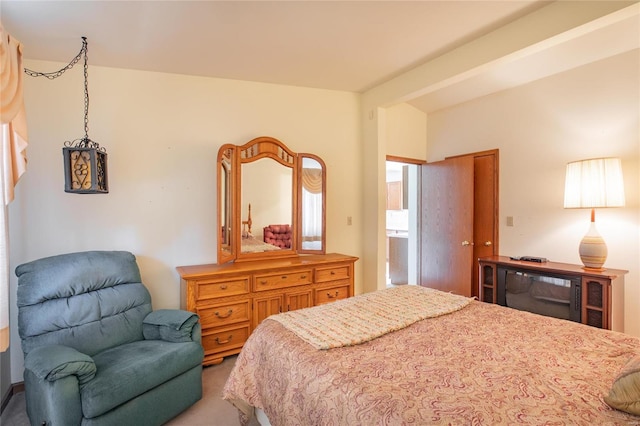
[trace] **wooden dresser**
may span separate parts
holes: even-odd
[[[270,315],[331,302],[354,296],[354,264],[359,258],[340,254],[301,255],[279,259],[270,259],[220,264],[194,265],[177,267],[181,280],[181,308],[199,314],[202,327],[202,342],[205,352],[204,365],[218,364],[227,356],[239,353],[244,343],[259,323]]]

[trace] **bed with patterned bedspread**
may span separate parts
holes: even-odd
[[[242,424],[250,422],[256,408],[263,410],[272,425],[509,425],[519,424],[542,425],[640,425],[640,417],[631,413],[640,411],[640,339],[620,333],[468,299],[416,286],[403,286],[351,298],[331,304],[269,317],[258,326],[244,346],[223,391],[223,398],[237,406]],[[402,298],[391,308],[376,299],[379,293],[385,299]],[[434,300],[449,302],[448,308],[433,311]],[[367,314],[358,314],[363,306],[369,306]],[[349,329],[365,334],[354,338]],[[416,301],[416,307],[406,305],[407,301]]]

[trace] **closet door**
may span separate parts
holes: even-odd
[[[458,157],[424,165],[422,171],[422,199],[420,244],[421,248],[421,262],[420,285],[471,297],[473,253],[474,182],[474,157]]]
[[[479,274],[478,258],[490,256],[499,254],[498,231],[498,150],[475,154],[471,154],[474,158],[474,236],[472,277],[472,296],[479,297]]]

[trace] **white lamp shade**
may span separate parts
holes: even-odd
[[[595,216],[594,209],[604,207],[620,207],[625,205],[624,189],[621,160],[617,158],[600,158],[577,161],[567,164],[566,172],[564,206],[566,208],[591,208],[591,224],[588,232],[581,241],[579,248],[579,255],[586,269],[602,270],[607,257],[607,246],[595,227]]]
[[[564,208],[589,208],[612,207],[621,207],[625,205],[624,189],[621,162],[620,158],[597,158],[567,163],[565,185]]]

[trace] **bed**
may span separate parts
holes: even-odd
[[[241,253],[258,253],[281,250],[282,248],[276,245],[267,242],[260,238],[255,237],[252,233],[252,222],[253,224],[252,215],[251,204],[248,204],[248,211],[247,220],[240,221],[242,225],[241,240]]]
[[[243,234],[241,240],[241,249],[242,253],[260,253],[270,251],[278,251],[282,249],[277,246],[267,243],[256,237],[250,234]]]
[[[422,319],[399,319],[400,325],[378,337],[366,336],[341,346],[330,339],[323,349],[308,336],[319,331],[332,336],[331,329],[354,328],[359,321],[366,330],[371,319],[357,312],[347,324],[320,323],[315,330],[294,331],[283,317],[302,311],[303,322],[334,315],[342,322],[351,305],[366,294],[335,303],[269,317],[258,326],[245,344],[224,387],[223,398],[238,407],[242,425],[254,420],[256,411],[264,412],[272,425],[350,425],[459,424],[492,425],[503,424],[640,425],[640,417],[611,407],[606,402],[619,404],[627,410],[640,410],[640,402],[633,390],[640,393],[640,339],[628,335],[468,299],[464,306]],[[462,299],[466,298],[416,286],[404,286],[367,294],[381,294],[388,299],[401,298],[403,302],[391,305],[364,300],[373,311],[379,308],[381,317],[395,317],[387,313],[411,311],[404,303],[409,299],[432,301],[446,295]]]

